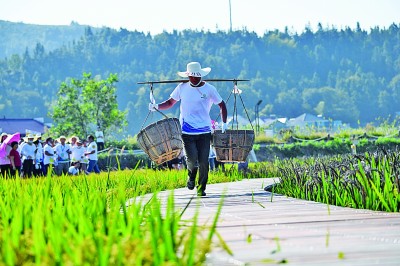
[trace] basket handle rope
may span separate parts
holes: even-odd
[[[226,101],[227,104],[232,94],[234,95],[234,106],[233,113],[232,130],[234,126],[235,121],[236,123],[236,129],[238,129],[238,124],[237,101],[237,96],[238,94],[245,112],[251,126],[252,130],[254,130],[253,126],[252,124],[248,113],[243,100],[241,96],[241,91],[237,86],[237,80],[234,80],[234,85],[233,89],[230,93]],[[216,120],[219,118],[220,114],[219,114],[216,119]]]
[[[155,102],[155,100],[153,90],[153,83],[150,83],[150,102],[154,104]],[[152,112],[152,111],[149,110],[144,122],[143,123],[141,127],[142,130],[148,118]],[[168,119],[169,117],[159,110],[157,109],[155,110],[166,118]]]

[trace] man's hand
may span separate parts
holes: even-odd
[[[223,122],[221,128],[222,133],[225,133],[227,128],[227,123]]]
[[[149,110],[152,111],[156,111],[158,108],[158,104],[154,103],[149,103]]]

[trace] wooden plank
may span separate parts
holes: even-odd
[[[195,199],[184,214],[183,219],[191,219],[199,210],[199,225],[210,225],[217,211],[221,197],[225,196],[217,230],[234,254],[233,258],[219,248],[214,248],[206,263],[212,265],[265,265],[267,261],[276,263],[286,259],[289,265],[400,265],[400,214],[347,208],[331,206],[324,204],[295,199],[280,195],[274,195],[262,189],[267,185],[273,183],[273,179],[250,179],[238,182],[207,185],[207,197]],[[176,208],[184,208],[195,192],[183,188],[174,190]],[[161,192],[158,196],[164,203],[170,192]],[[252,241],[247,242],[250,234]],[[218,239],[213,239],[216,244]]]

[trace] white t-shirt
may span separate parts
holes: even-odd
[[[85,157],[81,159],[80,163],[83,163],[88,164],[89,162],[89,157],[86,155],[83,156]],[[87,147],[83,146],[82,147],[83,151],[84,149],[84,153],[87,152]]]
[[[88,156],[89,160],[98,160],[97,153],[97,146],[96,142],[92,142],[88,144],[87,148],[87,152],[89,152],[96,151],[92,154],[89,154]]]
[[[82,162],[85,156],[84,154],[85,150],[86,149],[82,146],[84,145],[78,146],[79,145],[74,145],[71,149],[72,153],[71,154],[71,161],[74,162],[78,162],[76,161]]]
[[[95,133],[97,143],[98,142],[102,142],[100,143],[104,142],[104,136],[102,131],[96,131]]]
[[[70,166],[68,170],[69,174],[74,175],[80,174],[79,173],[79,169],[74,167],[75,166]]]
[[[54,151],[53,147],[47,144],[44,147],[44,157],[43,161],[44,165],[47,165],[51,163],[54,163]],[[51,156],[47,155],[46,154],[46,150],[49,154],[53,154]]]
[[[17,149],[20,154],[21,154],[22,149],[25,144],[26,146],[26,142],[21,142],[18,147]],[[22,155],[21,156],[22,158]]]
[[[21,155],[23,159],[35,159],[35,152],[37,148],[35,144],[28,144],[28,143],[24,145],[21,150]]]
[[[217,104],[221,103],[222,99],[215,87],[206,82],[202,87],[192,87],[189,82],[184,83],[180,83],[169,96],[177,101],[181,100],[180,109],[180,120],[182,127],[182,133],[193,135],[207,133],[211,132],[211,119],[209,114],[212,104]]]
[[[36,159],[39,163],[40,162],[43,160],[43,147],[42,143],[38,143],[37,148]]]
[[[58,163],[65,163],[69,162],[69,156],[68,151],[70,151],[70,147],[69,144],[65,144],[63,145],[60,143],[56,145],[55,150],[57,155],[58,161]]]

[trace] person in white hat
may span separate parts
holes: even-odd
[[[52,169],[54,168],[50,165],[54,165],[55,158],[54,141],[52,137],[48,137],[46,140],[46,141],[43,151],[44,149],[44,155],[43,164],[44,162],[43,172],[44,176],[47,176],[51,168]]]
[[[96,142],[98,149],[98,151],[100,151],[104,150],[104,136],[103,132],[99,126],[95,132]]]
[[[70,155],[72,153],[69,144],[66,143],[66,137],[64,136],[60,136],[59,139],[60,142],[55,146],[55,149],[57,157],[57,164],[55,167],[55,173],[59,176],[68,174]]]
[[[72,136],[69,140],[69,142],[71,150],[73,149],[74,146],[75,148],[77,141],[80,139],[76,136]]]
[[[96,173],[100,173],[100,170],[98,164],[98,150],[96,142],[94,140],[94,136],[92,135],[90,135],[87,137],[88,143],[89,141],[87,149],[84,154],[84,155],[88,157],[89,161],[88,162],[87,171],[86,169],[86,174],[88,174],[93,171]]]
[[[35,135],[34,144],[36,145],[37,149],[35,160],[34,175],[37,176],[43,176],[44,171],[43,156],[43,146],[40,133]]]
[[[211,119],[209,113],[213,104],[218,105],[220,109],[222,120],[222,132],[226,131],[227,111],[225,103],[214,86],[201,79],[211,72],[211,68],[201,68],[200,62],[192,62],[187,65],[187,70],[183,72],[178,72],[179,76],[189,78],[188,82],[183,82],[178,85],[171,94],[169,99],[159,104],[153,103],[149,103],[149,110],[154,111],[157,109],[163,110],[171,108],[174,104],[180,101],[180,120],[182,128],[182,136],[187,163],[188,175],[187,187],[192,191],[196,185],[196,175],[199,170],[199,176],[197,190],[198,196],[206,196],[205,190],[208,179],[209,163],[208,161],[212,129],[211,124]]]
[[[82,140],[78,139],[75,144],[75,146],[70,149],[72,150],[71,157],[71,163],[80,162],[85,158],[85,147],[84,149]]]
[[[23,176],[28,178],[32,177],[34,169],[35,163],[34,158],[35,160],[37,149],[36,145],[33,143],[34,139],[35,138],[33,134],[28,134],[24,139],[26,143],[21,149],[21,155],[23,162],[22,168],[23,170]]]

